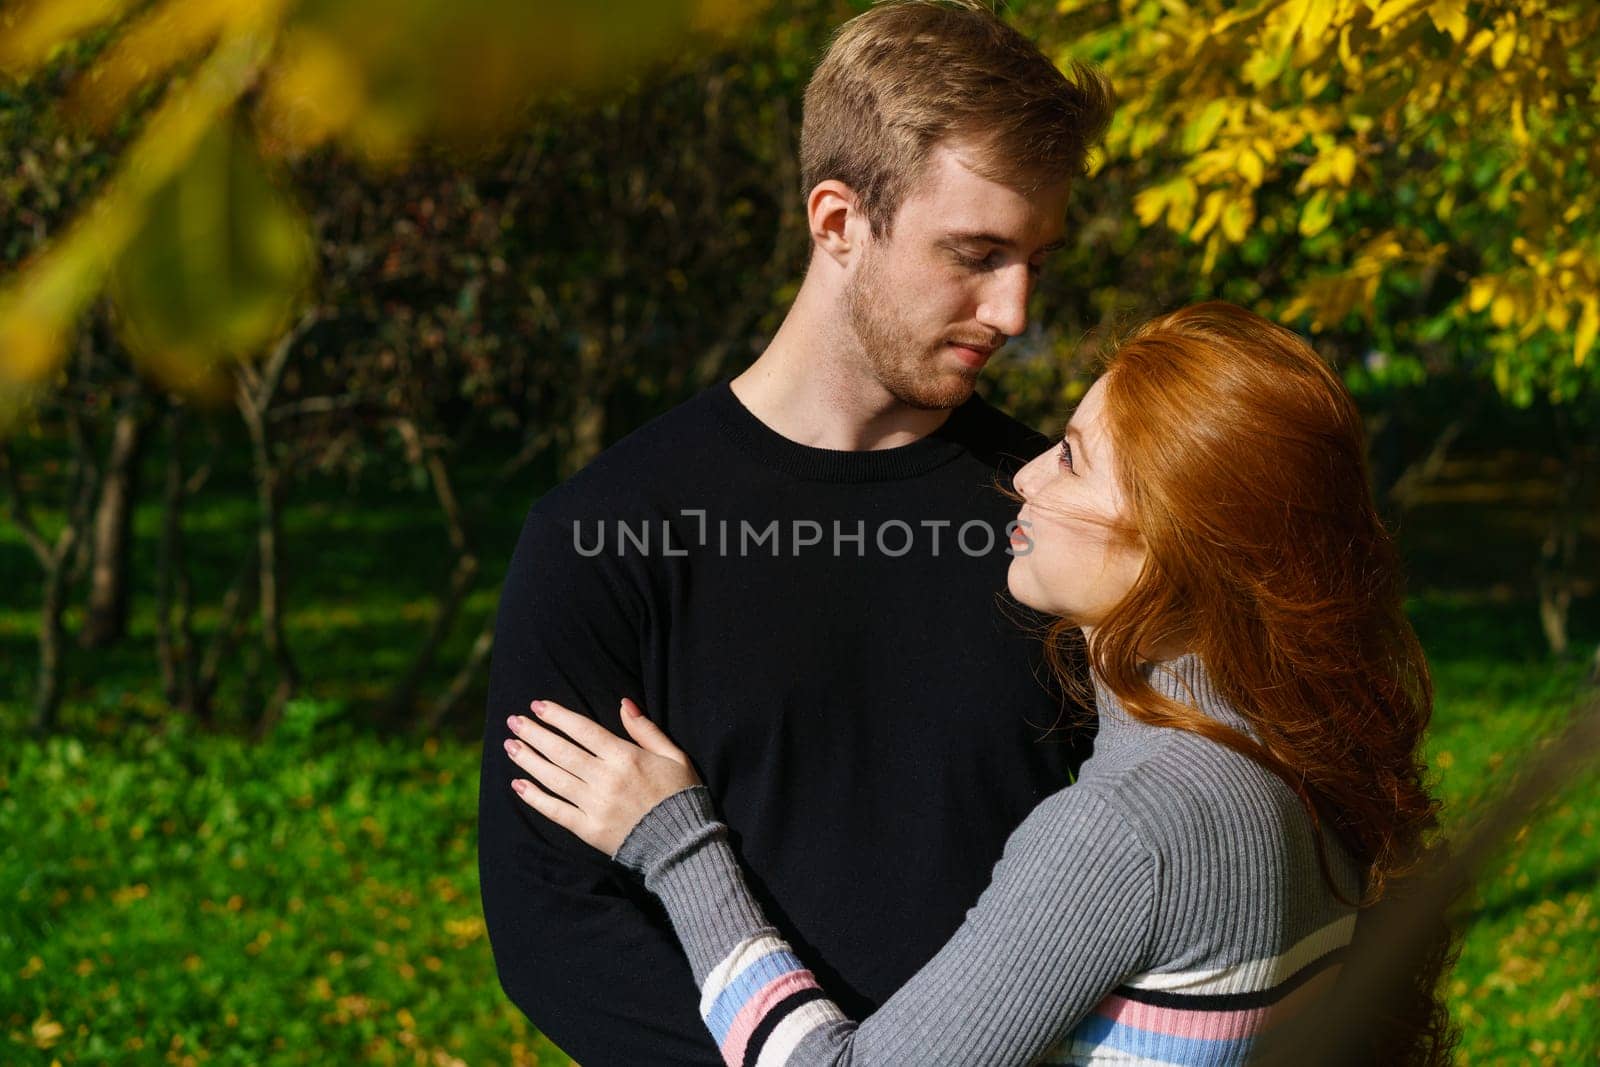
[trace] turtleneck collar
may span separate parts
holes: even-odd
[[[1214,686],[1209,673],[1198,653],[1188,652],[1174,659],[1144,664],[1140,672],[1157,693],[1197,709],[1211,718],[1244,731],[1252,737],[1256,736],[1250,724]],[[1105,685],[1097,673],[1093,673],[1097,713],[1100,719],[1095,752],[1101,752],[1108,742],[1112,744],[1158,728],[1132,718],[1119,700]]]

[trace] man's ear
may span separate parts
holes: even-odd
[[[852,255],[856,254],[868,231],[867,219],[859,210],[858,198],[849,185],[830,178],[817,184],[807,198],[807,216],[814,247],[835,260],[841,268],[848,267]]]

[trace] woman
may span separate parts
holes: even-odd
[[[946,946],[866,1021],[847,1020],[753,902],[706,791],[684,754],[629,701],[622,717],[635,745],[565,708],[536,701],[531,710],[570,739],[517,716],[510,755],[547,793],[522,779],[512,785],[528,805],[639,873],[667,907],[702,992],[701,1013],[729,1063],[1244,1063],[1273,1012],[1288,1013],[1330,987],[1362,906],[1376,902],[1417,860],[1438,810],[1424,786],[1420,749],[1433,698],[1424,656],[1402,611],[1399,560],[1370,499],[1360,417],[1342,383],[1296,335],[1242,309],[1215,302],[1177,311],[1136,330],[1081,401],[1061,442],[1017,473],[1020,532],[1007,582],[1016,599],[1058,617],[1048,644],[1061,675],[1079,633],[1086,644],[1099,722],[1095,751],[1077,782],[1045,799],[1010,837],[989,886]],[[1383,1060],[1443,1060],[1451,1040],[1429,973]]]

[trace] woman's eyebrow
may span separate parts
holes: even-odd
[[[1087,450],[1080,432],[1069,422],[1064,431],[1064,436],[1070,439],[1075,438],[1077,442],[1075,456],[1083,461],[1084,467],[1092,469],[1093,465],[1088,459]]]

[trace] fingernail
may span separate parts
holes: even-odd
[[[504,742],[505,751],[513,755],[517,749],[517,742],[513,740],[508,740]]]
[[[544,713],[544,701],[536,700],[530,704],[530,708],[536,716],[542,717]]]
[[[527,783],[523,780],[519,779],[512,782],[512,787],[516,793],[520,796],[524,795],[527,789]]]

